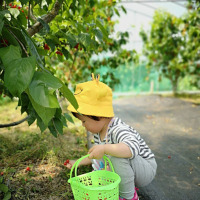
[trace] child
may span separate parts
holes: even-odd
[[[75,117],[82,121],[82,125],[86,128],[86,130],[94,134],[95,145],[87,152],[91,155],[82,161],[80,165],[92,164],[91,159],[101,159],[104,154],[108,155],[114,167],[115,171],[121,178],[121,182],[119,188],[120,195],[119,199],[124,200],[135,200],[139,198],[135,189],[135,185],[139,186],[144,186],[150,183],[155,177],[157,166],[154,155],[136,130],[122,122],[118,117],[114,117],[112,102],[112,90],[105,84],[99,81],[100,75],[95,79],[92,73],[92,81],[85,82],[77,85],[76,90],[74,94],[79,105],[78,111],[71,105],[67,108],[72,112]],[[75,161],[71,159],[66,167],[71,168]]]

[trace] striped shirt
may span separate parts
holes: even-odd
[[[100,136],[98,132],[98,134],[94,134],[94,140],[95,144],[104,144],[108,143],[111,144],[124,143],[129,146],[130,150],[131,150],[132,156],[130,159],[131,159],[139,155],[145,159],[149,159],[154,157],[154,155],[151,150],[147,145],[145,141],[143,140],[138,132],[130,126],[129,126],[123,122],[122,121],[120,118],[113,118],[108,128],[107,135],[102,142],[100,139]]]

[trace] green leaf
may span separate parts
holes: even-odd
[[[51,121],[53,121],[55,127],[59,134],[63,134],[63,124],[61,120],[57,118],[55,118]]]
[[[20,0],[20,1],[22,5],[26,4],[31,0]]]
[[[21,30],[19,28],[13,27],[9,27],[9,30],[13,32],[12,33],[16,36],[14,37],[17,37],[20,42],[25,46],[26,46],[26,41],[23,35],[22,34]],[[26,21],[28,20],[24,17],[26,20]]]
[[[30,104],[29,102],[26,112],[27,112],[29,116],[27,120],[27,121],[29,125],[29,126],[35,122],[37,114],[33,107],[31,103]],[[28,101],[30,102],[30,100]]]
[[[68,88],[67,86],[63,84],[63,85],[60,89],[60,91],[63,95],[66,99],[67,98],[68,101],[72,104],[75,109],[79,109],[77,108],[79,107],[77,102],[73,94]]]
[[[3,200],[7,200],[11,199],[11,192],[7,192],[4,196]]]
[[[4,25],[3,17],[0,15],[0,35],[2,31],[2,29]]]
[[[51,50],[54,51],[55,49],[55,42],[54,41],[50,39],[46,39],[46,41],[48,45],[49,47],[50,45]]]
[[[8,187],[4,184],[0,184],[0,191],[4,192],[2,193],[7,193],[8,191]]]
[[[93,29],[93,31],[95,35],[98,39],[101,43],[103,40],[103,36],[102,32],[98,29]]]
[[[62,115],[61,116],[61,120],[63,124],[63,126],[68,127],[66,122],[66,118]]]
[[[125,7],[121,5],[121,7],[124,13],[126,14],[127,12],[125,8],[123,8]]]
[[[54,126],[52,125],[47,127],[49,128],[49,129],[52,135],[57,138],[58,133]]]
[[[15,8],[11,8],[9,9],[10,13],[15,17],[13,18],[17,18],[20,13],[21,12],[17,9]]]
[[[72,116],[67,113],[64,113],[64,116],[69,122],[74,123],[73,118],[71,117]]]
[[[49,121],[52,119],[56,111],[56,109],[54,108],[47,108],[40,105],[35,102],[29,93],[28,94],[29,98],[31,101],[32,105],[37,113],[44,123],[45,126],[48,126]]]
[[[62,53],[63,53],[66,59],[70,59],[73,60],[71,55],[69,51],[63,47],[62,49]]]
[[[76,38],[70,33],[65,34],[63,31],[65,37],[70,44],[71,47],[73,48],[77,43]]]
[[[37,21],[41,23],[46,30],[47,34],[50,30],[50,27],[49,26],[43,19],[39,18],[37,18]]]
[[[62,83],[59,79],[48,73],[44,72],[35,72],[33,79],[29,87],[30,94],[36,103],[40,104],[42,106],[52,108],[56,108],[60,107],[55,93],[55,90],[60,88],[62,87]]]
[[[27,111],[29,104],[30,101],[27,94],[24,92],[21,94],[20,100],[19,98],[18,106],[21,106],[21,114],[22,114]]]
[[[27,26],[27,20],[25,14],[22,12],[21,11],[17,18],[17,21],[22,25],[25,27]]]
[[[45,131],[47,127],[39,116],[37,116],[37,126],[40,128],[41,132],[44,132],[44,129]]]
[[[3,177],[1,175],[0,180],[0,185],[3,181]]]
[[[102,32],[104,37],[107,38],[108,38],[108,34],[106,30],[98,19],[96,21],[96,25],[99,27]]]
[[[6,86],[13,96],[17,96],[20,97],[21,93],[27,88],[31,81],[34,73],[36,62],[36,61],[35,57],[31,56],[31,57],[17,59],[10,62],[8,63],[10,64],[5,65],[5,71],[4,78],[5,84]]]
[[[57,118],[53,118],[50,122],[48,127],[50,131],[53,135],[55,138],[56,136],[57,138],[58,134],[63,134],[63,124],[61,120]]]
[[[1,9],[0,13],[0,17],[4,17],[6,14],[11,13],[7,10],[3,10],[3,12]]]
[[[79,39],[80,43],[82,43],[86,48],[90,46],[91,42],[91,39],[89,34],[87,33],[82,33],[80,34],[79,35]]]
[[[42,65],[44,65],[42,60],[39,54],[38,53],[36,48],[31,38],[30,39],[30,35],[29,37],[22,29],[21,31],[29,47],[30,51],[32,55],[36,56],[38,66],[39,65],[43,70],[44,68],[44,66]]]
[[[115,7],[114,9],[116,14],[120,17],[120,15],[117,9]]]
[[[61,108],[57,108],[56,110],[55,117],[60,119],[61,118],[62,110]]]
[[[12,32],[13,31],[9,29],[11,28],[7,28],[4,26],[2,30],[2,34],[3,38],[7,40],[9,43],[9,44],[20,47],[20,51],[21,49],[21,48],[16,38],[18,37]]]
[[[17,47],[12,45],[8,46],[10,47],[0,48],[0,57],[4,65],[7,65],[14,60],[21,58],[21,56],[20,52],[19,47]]]

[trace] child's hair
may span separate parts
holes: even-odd
[[[86,116],[96,121],[100,121],[100,117],[88,115],[83,115]],[[77,118],[77,113],[73,112],[72,111],[72,115]]]

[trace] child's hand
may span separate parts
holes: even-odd
[[[96,145],[94,146],[90,149],[88,153],[90,154],[88,158],[91,159],[101,159],[104,155],[105,154],[104,150],[105,152],[104,145]]]
[[[71,169],[74,164],[76,161],[77,160],[68,160],[67,164],[65,161],[64,165],[69,169]]]

